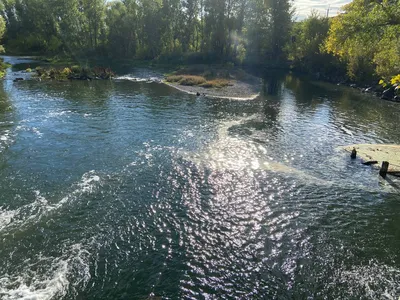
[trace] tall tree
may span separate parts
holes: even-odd
[[[344,13],[333,19],[325,46],[327,51],[337,56],[347,64],[347,70],[350,77],[357,80],[362,81],[370,80],[374,72],[378,76],[388,79],[393,75],[400,73],[400,0],[384,0],[380,1],[368,0],[355,0],[343,8]]]

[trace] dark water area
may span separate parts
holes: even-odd
[[[400,105],[364,95],[350,89],[300,79],[289,74],[266,78],[261,97],[251,101],[218,100],[187,95],[162,84],[126,80],[146,75],[144,70],[133,70],[126,76],[114,81],[70,82],[39,82],[34,80],[13,82],[13,78],[28,76],[22,72],[29,60],[13,68],[0,86],[0,299],[326,299],[398,299],[400,292],[400,209],[399,181],[390,183],[379,178],[377,170],[362,165],[336,148],[353,143],[400,143]]]

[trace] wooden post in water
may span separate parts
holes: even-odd
[[[386,177],[388,170],[389,166],[389,162],[385,161],[382,164],[382,166],[379,173],[381,177],[382,176],[383,178],[387,178]]]

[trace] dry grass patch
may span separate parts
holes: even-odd
[[[206,83],[206,79],[204,77],[200,76],[189,75],[185,75],[179,82],[181,85],[190,86],[194,86],[201,85],[205,83]]]
[[[181,85],[190,86],[195,86],[203,84],[207,81],[206,80],[205,78],[201,76],[191,75],[172,75],[170,76],[169,76],[165,79],[169,82],[178,83]]]
[[[213,79],[215,80],[210,80],[202,84],[201,83],[201,87],[208,88],[222,88],[227,86],[230,85],[230,81],[225,79]]]
[[[169,82],[180,82],[182,80],[183,76],[181,75],[173,75],[169,76],[165,79]]]
[[[230,80],[226,78],[215,77],[215,74],[210,71],[205,73],[202,75],[195,75],[179,74],[171,75],[166,77],[166,81],[172,83],[176,83],[180,85],[187,86],[199,86],[205,88],[222,88],[227,86],[232,85]]]

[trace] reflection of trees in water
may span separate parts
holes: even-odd
[[[323,103],[325,98],[331,98],[335,97],[335,92],[314,84],[308,80],[304,80],[296,76],[290,74],[285,77],[285,87],[293,92],[294,97],[296,106],[299,112],[303,113],[310,110],[315,111],[319,105]]]
[[[397,129],[400,116],[400,106],[395,103],[384,101],[372,96],[363,94],[357,90],[353,90],[347,87],[343,87],[321,82],[313,82],[291,75],[287,75],[285,79],[285,87],[293,92],[296,108],[299,113],[313,112],[317,111],[320,105],[324,105],[329,106],[330,110],[331,120],[338,126],[343,126],[353,132],[359,130],[366,132],[372,129],[381,131],[380,135],[387,138],[389,140],[393,140],[393,134]]]
[[[335,114],[344,120],[344,124],[349,128],[356,128],[366,133],[372,130],[382,139],[386,139],[391,143],[400,143],[400,137],[398,134],[398,128],[400,120],[400,105],[368,95],[364,95],[357,91],[354,91],[344,88],[333,104]]]
[[[284,72],[277,70],[269,70],[271,71],[266,71],[261,75],[263,80],[262,91],[263,95],[268,96],[279,96],[282,94],[283,88]]]

